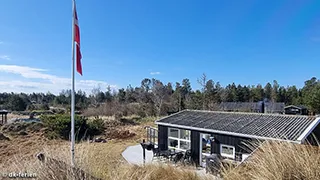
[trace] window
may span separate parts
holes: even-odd
[[[170,139],[169,140],[169,146],[171,147],[178,148],[178,140]]]
[[[174,148],[182,150],[186,150],[190,149],[191,145],[190,138],[190,134],[191,134],[189,130],[178,129],[174,128],[169,128],[168,131],[168,145],[170,148]]]
[[[180,149],[188,150],[190,147],[190,142],[184,141],[180,141]]]
[[[169,137],[179,138],[178,134],[179,136],[179,130],[177,129],[169,128]]]
[[[229,158],[235,159],[235,150],[234,146],[230,146],[222,144],[221,144],[220,148],[220,152],[221,156],[223,156]]]
[[[190,140],[190,131],[186,130],[182,130],[181,128],[180,133],[180,137],[181,139]]]

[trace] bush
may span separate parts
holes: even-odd
[[[67,110],[63,108],[53,107],[49,109],[51,110],[51,111],[56,114],[64,114],[68,111]]]
[[[88,132],[86,132],[90,135],[98,135],[102,133],[103,133],[104,129],[104,121],[100,118],[96,118],[91,121],[88,121]]]
[[[50,110],[34,110],[29,114],[32,114],[36,116],[41,115],[55,114]]]
[[[29,111],[36,110],[49,110],[49,105],[47,104],[31,104],[27,106],[27,110]]]
[[[68,115],[62,115],[58,114],[60,115],[42,115],[40,118],[43,122],[47,128],[47,130],[46,134],[48,138],[60,138],[69,140],[71,128],[71,117]],[[104,129],[102,120],[93,120],[92,122],[88,123],[88,119],[82,116],[75,115],[75,139],[78,140],[82,140],[80,139],[85,138],[88,136],[92,136],[97,135],[103,132],[103,128]]]

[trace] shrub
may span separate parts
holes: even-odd
[[[104,121],[100,118],[96,117],[96,118],[90,121],[88,121],[88,132],[86,132],[90,135],[98,135],[102,133],[103,133],[104,129]]]
[[[58,114],[60,115],[42,115],[40,118],[43,122],[47,128],[46,134],[48,138],[56,138],[69,139],[70,135],[71,127],[71,117],[68,115],[62,115]],[[88,136],[93,136],[99,134],[103,132],[103,124],[102,120],[95,120],[88,124],[88,119],[82,116],[75,115],[75,135],[76,140],[82,140],[80,139],[85,138]]]

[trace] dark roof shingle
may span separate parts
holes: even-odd
[[[270,114],[250,113],[228,112],[209,111],[189,110],[185,110],[164,118],[157,121],[156,120],[157,124],[164,124],[172,126],[180,126],[196,128],[203,129],[210,131],[215,131],[224,132],[228,133],[228,132],[250,136],[271,138],[288,140],[293,141],[297,141],[299,137],[311,124],[316,118],[312,116],[296,116],[290,115]]]

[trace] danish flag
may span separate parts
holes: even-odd
[[[80,29],[79,27],[77,13],[75,3],[74,6],[74,11],[73,15],[74,21],[74,41],[76,44],[76,69],[79,74],[82,75],[82,69],[81,60],[82,58],[80,48]]]

